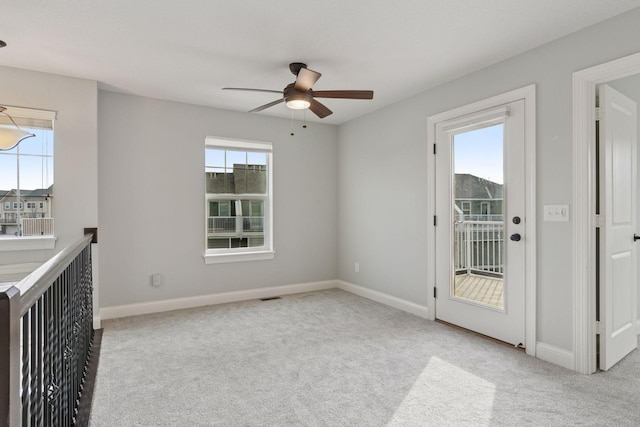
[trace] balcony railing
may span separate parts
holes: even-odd
[[[208,217],[208,230],[209,234],[222,233],[236,233],[236,217]]]
[[[464,220],[467,221],[503,221],[504,215],[500,214],[464,214]]]
[[[43,235],[50,236],[54,235],[54,218],[21,218],[21,228],[23,236],[39,236]]]
[[[456,222],[454,230],[454,259],[455,271],[458,273],[463,272],[470,273],[474,272],[487,273],[491,273],[502,276],[504,272],[504,226],[502,221],[488,221],[468,221]]]
[[[210,236],[219,235],[229,236],[230,234],[239,235],[246,233],[264,233],[264,217],[253,216],[251,217],[221,216],[217,216],[215,217],[208,217],[208,232]]]

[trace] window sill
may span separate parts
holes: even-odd
[[[7,251],[36,250],[54,249],[57,237],[53,236],[39,237],[41,236],[17,237],[6,236],[8,237],[0,237],[0,252]]]
[[[214,254],[203,254],[205,264],[212,264],[236,262],[255,261],[262,260],[266,260],[273,259],[275,255],[275,251],[263,251],[259,252],[234,253]]]

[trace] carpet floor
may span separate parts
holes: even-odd
[[[249,301],[105,321],[90,423],[91,427],[110,426],[461,426],[504,425],[587,426],[640,425],[640,351],[636,350],[609,371],[587,376],[538,360],[510,347],[382,305],[338,289],[283,297],[267,301]]]

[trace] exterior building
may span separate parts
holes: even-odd
[[[478,274],[502,277],[503,269],[504,239],[503,212],[503,185],[469,174],[455,174],[455,195],[454,200],[455,206],[454,261],[456,274]]]
[[[458,220],[502,220],[503,214],[503,185],[469,174],[455,174],[455,193],[454,200]]]
[[[249,195],[261,195],[266,193],[267,185],[267,174],[266,165],[233,164],[233,172],[205,172],[207,195],[215,195],[213,199],[208,199],[207,238],[207,248],[212,249],[234,248],[260,246],[264,245],[264,200],[253,198]]]
[[[266,165],[256,165],[234,164],[232,173],[218,172],[206,172],[206,192],[210,194],[228,193],[235,194],[263,194],[266,190]]]
[[[0,235],[14,234],[18,233],[28,235],[38,234],[39,235],[46,235],[53,234],[53,220],[54,202],[53,185],[45,189],[26,190],[22,189],[18,192],[16,189],[6,190],[0,190]],[[25,234],[25,227],[29,227],[29,231]],[[39,221],[28,221],[37,219]]]

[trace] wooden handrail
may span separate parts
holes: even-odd
[[[75,243],[67,247],[43,264],[32,273],[19,282],[16,286],[20,291],[21,295],[21,310],[20,314],[23,315],[33,304],[48,288],[53,282],[86,246],[93,238],[93,234],[87,234]]]

